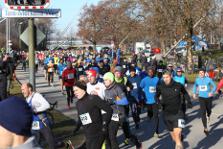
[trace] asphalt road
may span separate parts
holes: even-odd
[[[199,113],[199,105],[198,101],[193,101],[193,105],[194,105],[192,109],[188,109],[187,114],[188,119],[187,121],[186,128],[182,131],[185,137],[184,142],[184,147],[187,149],[223,149],[223,109],[223,99],[217,99],[213,101],[213,109],[211,117],[211,121],[209,125],[210,134],[207,137],[203,132],[203,128]],[[172,140],[163,123],[162,117],[162,113],[160,113],[160,126],[161,138],[154,138],[152,135],[153,121],[149,121],[146,116],[146,112],[144,109],[144,113],[140,115],[141,119],[140,128],[141,129],[135,130],[134,124],[131,117],[130,120],[129,118],[132,132],[142,141],[143,145],[143,149],[174,149],[174,144]],[[77,119],[77,112],[74,104],[72,105],[72,109],[68,111],[66,104],[66,100],[65,96],[60,93],[59,84],[57,76],[55,76],[55,80],[54,87],[48,86],[47,82],[44,77],[42,67],[36,75],[36,81],[37,91],[43,94],[47,99],[47,100],[51,102],[58,101],[58,106],[57,110],[70,117],[70,118]],[[28,81],[28,73],[21,70],[20,66],[16,71],[18,80],[23,83]],[[124,141],[122,130],[119,130],[118,135],[118,139],[120,143],[120,147],[123,149],[129,149],[129,148],[133,149],[136,148],[132,145],[125,146],[122,142]],[[191,85],[189,85],[188,90],[190,93],[191,89]]]

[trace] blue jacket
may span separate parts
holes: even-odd
[[[193,89],[193,93],[196,94],[198,90],[198,96],[201,97],[205,98],[209,98],[208,94],[210,93],[214,94],[216,90],[216,86],[212,79],[208,77],[200,78],[200,77],[196,79],[194,85]],[[212,89],[211,87],[212,85]]]
[[[183,85],[183,87],[186,83],[186,79],[184,75],[180,76],[177,76],[177,75],[173,77],[174,81],[175,81]]]
[[[66,67],[66,65],[64,64],[59,63],[58,66],[58,72],[61,77],[63,72],[63,71]]]
[[[145,92],[146,100],[146,104],[152,104],[156,103],[155,96],[156,92],[156,88],[159,81],[159,78],[158,77],[154,77],[152,78],[148,76],[146,77],[141,81],[140,86],[143,90]]]
[[[135,97],[135,99],[139,102],[141,100],[140,87],[141,78],[139,76],[135,75],[134,77],[129,76],[128,79],[131,84],[132,84],[133,88],[131,91],[131,96]]]

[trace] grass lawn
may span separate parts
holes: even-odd
[[[53,115],[55,120],[55,124],[53,127],[53,132],[55,136],[56,140],[63,141],[71,140],[74,146],[75,147],[79,146],[84,140],[84,138],[83,131],[81,130],[74,135],[72,135],[72,132],[76,126],[75,125],[75,121],[72,119],[64,115],[60,112],[56,110],[54,110],[51,112]],[[21,93],[20,86],[20,85],[17,81],[13,81],[12,84],[13,84],[13,88],[10,91],[10,92],[12,96],[16,96],[23,97]]]

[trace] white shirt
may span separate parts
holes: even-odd
[[[36,92],[34,93],[26,99],[27,103],[29,103],[32,97],[32,110],[35,112],[42,112],[48,110],[50,107],[50,105],[46,99],[39,93]]]
[[[90,94],[94,91],[98,93],[98,96],[102,99],[106,98],[105,97],[105,90],[106,88],[104,84],[100,82],[96,83],[98,84],[93,85],[89,83],[87,83],[87,93]]]

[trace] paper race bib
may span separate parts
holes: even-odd
[[[40,125],[39,121],[33,121],[32,126],[32,130],[40,130]]]
[[[160,72],[163,72],[163,69],[159,69],[156,71]]]
[[[133,87],[133,89],[137,89],[137,83],[132,83]]]
[[[79,68],[78,71],[83,71],[83,68]]]
[[[92,122],[91,118],[89,114],[90,113],[84,113],[86,114],[82,114],[79,116],[81,121],[83,125],[91,124]]]
[[[126,68],[126,65],[121,66],[124,68]]]
[[[69,73],[68,75],[68,79],[74,79],[74,74],[73,73]]]
[[[107,113],[103,110],[101,110],[101,113],[102,115],[105,114]]]
[[[48,70],[49,72],[53,72],[53,68],[49,68]]]
[[[207,85],[200,85],[199,87],[199,91],[207,91]]]
[[[178,119],[178,127],[181,128],[185,128],[185,120],[183,119]]]
[[[112,119],[111,120],[118,122],[119,120],[119,115],[115,113],[113,114],[112,115]]]
[[[147,62],[150,62],[150,58],[147,58]]]
[[[151,86],[150,88],[149,86],[149,92],[151,93],[155,93],[156,92],[156,88]]]

